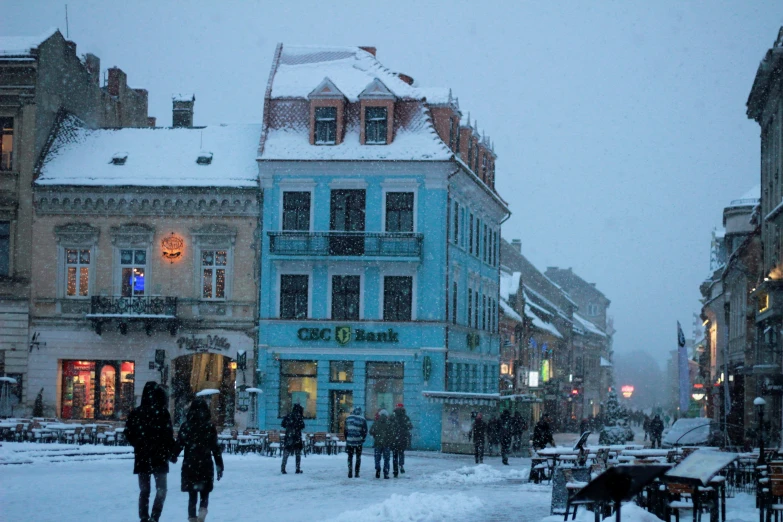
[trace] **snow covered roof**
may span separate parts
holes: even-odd
[[[320,146],[310,145],[309,132],[305,129],[289,128],[269,129],[260,160],[381,160],[412,161],[445,161],[450,159],[453,154],[440,138],[435,130],[430,117],[424,106],[418,108],[408,124],[398,129],[391,143],[384,145],[361,145],[358,126],[349,126],[342,142],[336,145]]]
[[[510,296],[516,294],[519,289],[519,284],[521,277],[521,272],[517,272],[509,273],[505,271],[500,271],[500,297],[503,299],[508,300]]]
[[[601,357],[600,360],[600,366],[603,367],[613,367],[613,365],[610,361],[603,357]]]
[[[524,286],[525,301],[541,309],[546,313],[551,315],[556,314],[568,322],[573,322],[571,318],[562,311],[562,310],[547,299],[527,286]],[[551,307],[551,310],[545,308],[535,303],[536,299]]]
[[[740,198],[732,200],[729,205],[730,207],[743,206],[753,206],[760,201],[760,185],[756,185]]]
[[[500,307],[504,314],[508,317],[521,323],[524,322],[522,318],[508,303],[502,296],[500,302]]]
[[[256,156],[261,128],[260,124],[240,124],[209,126],[202,128],[134,128],[92,130],[83,127],[78,119],[68,115],[61,125],[40,171],[36,185],[112,186],[257,187],[258,179]],[[212,153],[211,163],[198,162],[199,157]]]
[[[37,47],[59,30],[56,28],[52,28],[41,34],[33,36],[0,36],[0,58],[4,55],[18,56],[19,55],[30,55],[32,50]]]
[[[311,91],[321,83],[325,78],[329,78],[349,101],[356,102],[364,89],[377,77],[396,97],[421,100],[425,97],[423,92],[405,82],[394,72],[385,67],[370,53],[358,47],[300,46],[283,45],[278,65],[273,79],[271,95],[272,99],[287,98],[307,98]]]
[[[584,317],[577,313],[574,313],[574,318],[586,332],[603,337],[607,337],[607,334],[600,329],[590,321]]]
[[[562,338],[563,337],[555,327],[550,323],[541,319],[531,307],[529,303],[526,302],[525,307],[525,315],[532,319],[533,326],[537,328],[542,331],[547,332],[558,338]]]
[[[192,93],[173,93],[172,96],[172,100],[174,101],[187,102],[194,101],[196,96]]]

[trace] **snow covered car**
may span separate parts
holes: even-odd
[[[705,446],[714,445],[716,439],[713,428],[716,426],[712,419],[704,418],[687,418],[677,420],[663,437],[662,444],[662,448],[669,448],[681,446]]]

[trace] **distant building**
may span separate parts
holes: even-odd
[[[31,241],[34,208],[32,190],[36,168],[40,163],[54,127],[63,111],[78,116],[88,128],[111,127],[146,127],[150,124],[147,112],[147,90],[128,88],[126,74],[117,67],[110,68],[105,86],[100,85],[100,59],[92,54],[77,56],[75,43],[66,40],[59,31],[53,30],[37,37],[0,37],[0,325],[0,374],[6,374],[18,380],[12,392],[21,416],[29,412],[38,390],[27,384],[28,353],[43,346],[38,332],[29,331],[30,295],[35,243]]]
[[[450,90],[416,87],[411,77],[385,68],[370,47],[297,47],[280,44],[276,50],[264,103],[264,125],[258,161],[264,198],[261,264],[258,373],[265,391],[259,410],[260,428],[276,429],[295,403],[302,404],[309,431],[342,432],[343,422],[353,406],[360,406],[371,423],[378,411],[404,404],[414,424],[413,448],[470,451],[465,426],[470,426],[470,412],[497,404],[499,371],[498,294],[500,224],[510,213],[495,189],[495,154],[490,141],[462,113]]]
[[[755,76],[747,102],[747,116],[759,124],[761,133],[760,196],[758,219],[762,255],[759,280],[753,292],[757,346],[752,372],[756,379],[756,392],[767,400],[766,411],[771,414],[771,430],[765,430],[778,438],[783,420],[781,413],[783,406],[783,342],[781,334],[783,327],[783,243],[780,238],[783,233],[783,181],[780,177],[783,166],[783,117],[781,111],[783,96],[783,27],[772,45],[761,61]]]

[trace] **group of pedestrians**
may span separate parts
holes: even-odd
[[[188,492],[188,522],[205,522],[210,494],[213,488],[215,471],[213,459],[217,468],[217,480],[221,480],[224,467],[215,427],[211,420],[209,407],[203,399],[197,397],[192,403],[175,440],[172,422],[168,409],[165,389],[150,380],[144,387],[140,406],[131,412],[126,423],[125,436],[134,449],[134,472],[138,477],[140,491],[138,507],[140,522],[157,522],[160,518],[167,493],[167,477],[169,470],[169,462],[176,463],[180,453],[184,450],[184,455],[181,473],[181,492]],[[151,512],[148,505],[151,491],[151,481],[154,476],[156,492]],[[200,506],[196,512],[196,503]]]
[[[385,479],[389,479],[389,461],[391,455],[393,476],[397,478],[399,474],[405,474],[405,451],[410,443],[411,433],[413,426],[406,412],[403,404],[397,404],[390,417],[387,410],[381,409],[376,416],[372,427],[369,432],[374,440],[375,477],[379,479],[382,471]],[[351,458],[349,454],[349,466]],[[384,466],[381,468],[381,461]]]
[[[475,462],[478,464],[482,463],[485,451],[485,443],[489,443],[490,447],[499,445],[502,463],[509,466],[508,457],[513,442],[515,448],[521,447],[522,433],[527,430],[527,424],[517,411],[513,417],[508,410],[503,410],[499,418],[493,417],[486,423],[481,413],[476,413],[471,429],[468,434],[468,439],[473,441]]]

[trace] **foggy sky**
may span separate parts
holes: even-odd
[[[690,333],[693,313],[700,310],[698,285],[708,276],[710,231],[721,222],[722,208],[759,182],[759,127],[745,116],[745,104],[759,62],[772,44],[783,21],[781,2],[477,2],[473,1],[311,2],[284,0],[273,2],[91,2],[69,1],[70,36],[78,45],[77,53],[92,52],[101,57],[103,70],[116,64],[127,73],[130,86],[149,89],[150,111],[161,125],[171,125],[171,92],[195,92],[195,125],[261,121],[263,97],[275,44],[377,45],[379,58],[387,67],[412,75],[423,86],[451,86],[462,107],[494,141],[497,154],[497,187],[514,214],[502,229],[505,239],[522,238],[523,252],[543,272],[547,266],[571,267],[611,298],[610,315],[615,316],[616,351],[645,350],[662,363],[676,342],[676,320]],[[65,31],[64,1],[3,0],[3,35],[39,34],[52,26]]]

